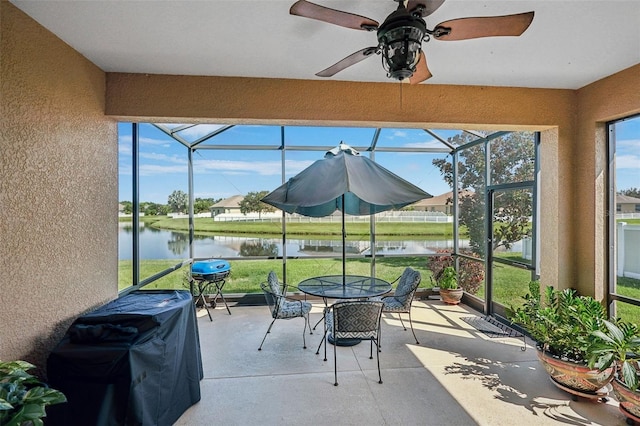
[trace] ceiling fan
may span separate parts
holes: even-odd
[[[299,0],[290,7],[290,14],[310,18],[353,29],[377,32],[378,45],[362,49],[348,56],[331,66],[317,73],[318,77],[329,77],[375,54],[381,54],[383,58],[383,65],[388,77],[399,80],[408,79],[411,84],[417,84],[433,76],[428,68],[425,55],[421,43],[430,41],[431,37],[437,40],[448,41],[498,36],[519,36],[530,26],[535,12],[530,12],[501,16],[459,18],[442,22],[436,25],[431,31],[423,18],[433,14],[446,0],[393,0],[398,2],[398,8],[387,17],[381,25],[375,20],[362,16],[318,5],[305,0]]]

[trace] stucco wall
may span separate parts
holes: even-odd
[[[634,114],[640,113],[640,65],[636,65],[583,88],[577,92],[578,96],[579,127],[573,154],[575,164],[573,176],[575,224],[576,229],[575,246],[579,248],[572,262],[577,289],[583,293],[593,295],[600,300],[604,300],[608,291],[607,286],[608,265],[607,210],[608,185],[607,170],[606,122]]]
[[[0,360],[26,359],[42,367],[51,348],[59,339],[71,320],[81,313],[117,296],[117,193],[117,122],[104,116],[105,76],[102,71],[8,2],[2,1],[0,5],[1,56],[0,133],[0,260],[2,264],[0,279]]]

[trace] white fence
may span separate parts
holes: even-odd
[[[173,219],[188,219],[189,215],[188,214],[174,213],[168,213],[167,216]],[[206,217],[210,218],[212,213],[208,212],[203,212],[205,213],[201,213],[195,214],[192,216],[195,218],[201,218]]]
[[[376,214],[376,222],[400,222],[405,223],[410,222],[427,223],[452,223],[453,217],[437,212],[407,211],[390,211]],[[228,213],[224,213],[214,216],[214,221],[272,222],[280,222],[282,216],[281,212],[268,212],[263,214],[253,213],[242,214]],[[292,214],[287,216],[288,223],[341,223],[341,214],[339,213],[319,218],[309,217],[296,214]],[[345,215],[345,222],[351,223],[358,222],[369,222],[370,216],[368,215],[359,216],[351,215]]]
[[[640,219],[640,213],[616,213],[616,219]]]
[[[625,222],[617,222],[617,275],[636,279],[640,279],[640,225],[630,225]]]

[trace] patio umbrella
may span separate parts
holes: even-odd
[[[367,215],[400,208],[423,199],[433,196],[374,162],[346,144],[340,143],[339,146],[327,152],[324,158],[315,162],[310,166],[264,197],[262,201],[286,212],[299,214],[312,217],[322,217],[330,215],[339,209],[342,213],[342,246],[343,280],[344,284],[346,255],[345,250],[345,214],[356,215]]]

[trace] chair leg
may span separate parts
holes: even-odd
[[[408,312],[410,324],[411,330],[413,334],[415,341],[416,339],[416,344],[420,344],[417,338],[412,324],[411,312],[409,309],[409,312]]]
[[[317,349],[316,354],[317,355],[319,355],[319,351],[322,345],[326,338],[326,334],[324,335]],[[324,361],[326,361],[326,355],[325,353],[325,357]]]
[[[334,354],[334,379],[335,381],[334,386],[338,386],[337,375],[337,353],[336,349],[337,343],[337,339],[334,335],[334,342],[333,346]],[[325,343],[325,352],[326,350],[326,341]]]
[[[379,376],[379,383],[382,384],[383,382],[381,376],[380,364],[379,355],[380,350],[378,349],[376,350],[377,360],[377,364]],[[376,347],[379,348],[379,338],[377,339],[375,339]],[[372,341],[373,343],[373,338]]]
[[[267,331],[264,336],[260,346],[258,350],[261,351],[263,344],[267,336],[267,334],[269,334],[272,327],[276,319],[273,319]]]
[[[303,315],[304,320],[305,322],[302,335],[303,335],[303,349],[306,349],[306,341],[305,334],[307,326],[309,322],[308,319],[308,315]]]
[[[400,313],[398,313],[399,318],[403,327],[404,331],[408,330],[407,329],[404,323],[402,318],[402,314]]]
[[[323,315],[320,319],[320,321],[319,319],[315,325],[314,324],[313,330],[315,330],[318,324],[319,326],[320,322],[324,320],[324,313]]]

